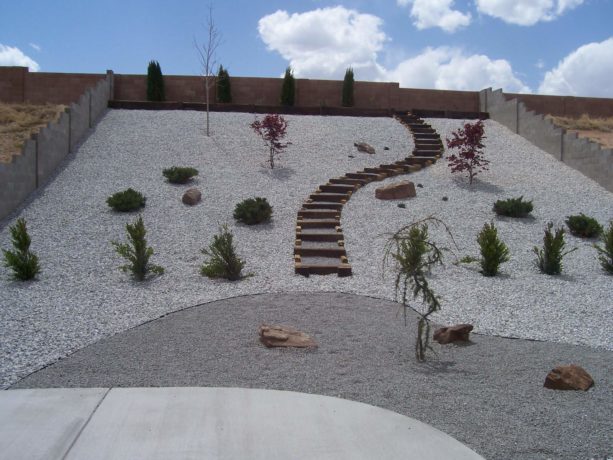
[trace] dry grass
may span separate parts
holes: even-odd
[[[66,107],[62,105],[50,105],[10,104],[0,103],[0,162],[10,162],[13,155],[20,153],[23,144],[32,134],[37,132],[42,127],[46,126],[49,122],[57,120]]]
[[[598,143],[607,148],[613,148],[613,117],[607,118],[591,118],[585,114],[579,118],[559,117],[548,115],[547,117],[555,124],[566,129],[571,132],[576,132],[580,137],[584,137]]]

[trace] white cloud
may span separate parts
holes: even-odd
[[[580,47],[567,56],[553,69],[547,72],[539,88],[539,92],[545,94],[551,94],[613,98],[613,37],[599,43],[591,43]]]
[[[29,43],[30,48],[31,47],[38,52],[42,51],[41,50],[41,47],[37,44],[33,43]]]
[[[542,21],[550,21],[570,10],[582,4],[585,0],[476,0],[476,5],[479,12],[501,19],[508,23],[526,26],[530,26]]]
[[[336,6],[338,7],[318,9],[303,13],[290,14],[281,10],[261,18],[258,24],[258,30],[261,38],[270,50],[276,51],[289,61],[297,77],[342,78],[347,67],[352,66],[361,79],[374,79],[379,75],[381,70],[376,62],[377,56],[387,38],[385,33],[379,30],[383,22],[379,17]]]
[[[436,48],[428,48],[419,55],[402,62],[394,69],[386,74],[391,80],[399,82],[401,87],[430,88],[456,90],[480,90],[487,87],[502,88],[506,91],[527,93],[531,90],[515,75],[509,62],[502,59],[493,60],[484,55],[467,55],[457,48],[440,47]]]
[[[30,71],[37,72],[40,68],[39,64],[32,59],[26,55],[19,49],[15,47],[6,46],[0,43],[0,66],[19,66],[28,67]]]
[[[414,25],[421,30],[434,27],[438,27],[445,31],[450,33],[454,32],[460,28],[468,26],[471,21],[471,17],[470,13],[463,13],[457,10],[452,9],[455,0],[396,0],[400,6],[406,6],[412,3],[411,16],[414,20]]]

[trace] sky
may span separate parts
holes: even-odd
[[[401,87],[461,90],[479,90],[489,87],[511,92],[569,95],[613,98],[613,0],[214,0],[106,0],[102,2],[87,0],[0,0],[0,66],[13,65],[28,66],[31,71],[52,72],[103,73],[108,69],[121,74],[145,74],[149,60],[158,60],[165,75],[200,75],[202,68],[194,42],[206,43],[208,12],[221,39],[215,54],[215,62],[224,66],[232,76],[279,77],[289,65],[297,78],[342,79],[346,69],[352,66],[356,80],[399,82]]]

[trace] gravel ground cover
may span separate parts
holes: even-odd
[[[408,131],[393,119],[289,116],[288,139],[293,142],[274,171],[265,168],[266,149],[248,126],[254,115],[213,113],[213,137],[203,136],[204,114],[195,112],[110,111],[60,174],[19,215],[25,217],[44,271],[37,282],[21,283],[8,280],[8,271],[0,278],[0,325],[0,384],[5,387],[33,371],[95,341],[178,309],[205,302],[250,293],[300,291],[337,291],[394,299],[393,274],[382,277],[381,264],[385,234],[432,213],[446,221],[455,236],[457,255],[477,255],[476,235],[484,223],[494,219],[502,239],[510,246],[512,261],[502,266],[502,275],[494,279],[482,277],[476,268],[448,264],[433,273],[432,286],[444,299],[442,310],[434,319],[439,323],[472,322],[479,333],[585,345],[613,350],[611,280],[600,269],[591,243],[567,236],[569,246],[580,248],[567,257],[564,275],[555,277],[540,274],[534,265],[532,247],[541,244],[546,220],[562,225],[566,215],[584,212],[604,223],[613,218],[613,195],[494,122],[486,122],[487,154],[492,166],[472,187],[450,174],[444,161],[409,177],[423,186],[405,209],[374,199],[374,183],[357,192],[345,207],[342,221],[353,277],[341,279],[333,276],[304,278],[293,273],[292,252],[296,212],[304,199],[330,177],[403,158],[413,147]],[[138,284],[116,268],[123,262],[114,254],[109,240],[125,240],[125,225],[137,216],[112,213],[104,201],[111,194],[131,186],[147,195],[147,204],[142,213],[148,232],[149,244],[157,251],[153,261],[167,268],[163,276]],[[236,283],[205,279],[198,272],[204,256],[200,253],[223,223],[229,223],[252,278]],[[274,209],[273,222],[255,228],[235,224],[231,216],[235,203],[255,195],[267,197]],[[160,171],[172,165],[196,167],[201,172],[193,184],[203,191],[203,203],[190,208],[180,202],[186,187],[166,183]],[[496,199],[522,195],[535,201],[534,219],[515,220],[496,218],[491,208]],[[456,120],[430,120],[444,137],[462,123]],[[355,152],[354,141],[367,141],[377,149],[376,156]],[[1,247],[8,247],[9,235],[7,225],[0,234]],[[432,237],[443,241],[444,232],[432,228]]]

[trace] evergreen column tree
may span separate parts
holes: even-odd
[[[160,64],[156,61],[153,60],[149,62],[147,76],[147,101],[164,101],[165,99],[164,83],[161,69]]]
[[[287,67],[284,77],[280,99],[281,105],[288,106],[293,106],[295,101],[295,81],[291,67]]]
[[[342,106],[346,107],[350,107],[354,106],[354,74],[353,70],[350,66],[346,71],[344,78],[342,90]]]
[[[232,102],[231,89],[230,79],[228,71],[220,65],[217,78],[217,101],[221,103],[228,103]]]

